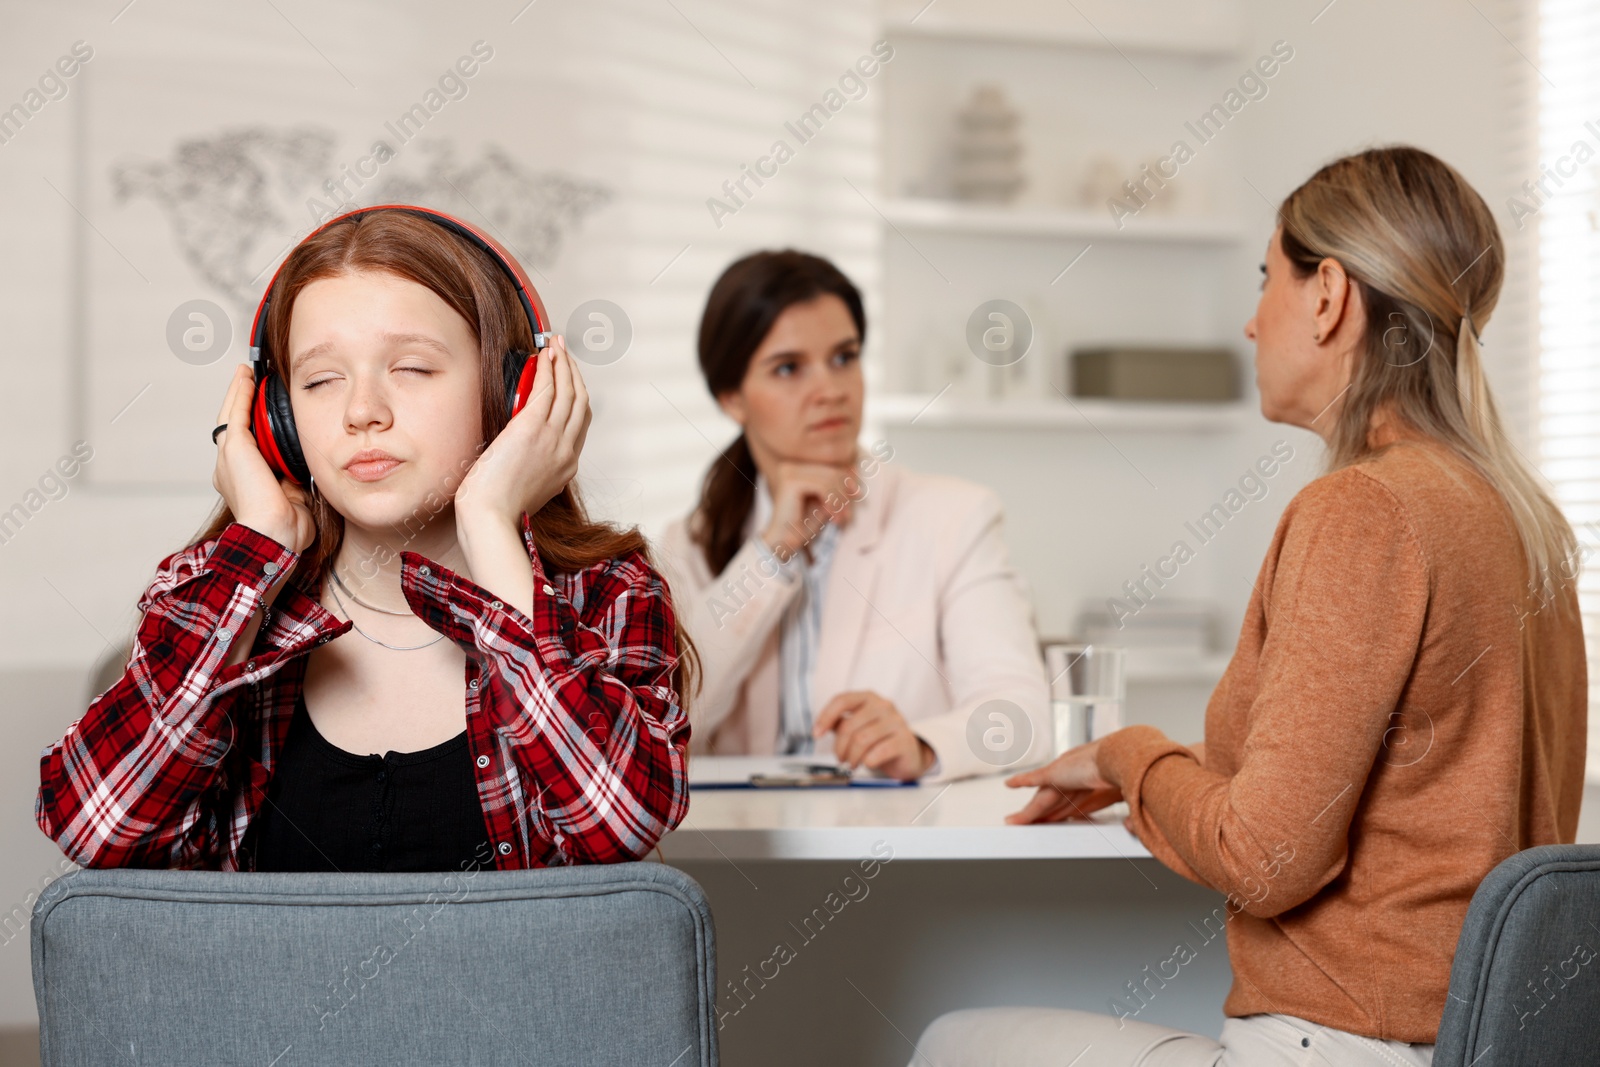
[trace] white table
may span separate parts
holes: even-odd
[[[1033,791],[1007,789],[1000,775],[951,783],[896,787],[813,787],[801,789],[692,789],[688,817],[660,846],[665,861],[684,869],[705,888],[716,923],[719,1007],[730,1014],[718,1036],[726,1066],[905,1064],[912,1056],[911,1041],[936,1014],[959,1007],[1013,1004],[1053,1005],[1102,1012],[1146,966],[1159,963],[1223,900],[1166,869],[1121,825],[1124,805],[1105,810],[1092,821],[1030,826],[1006,826],[1004,816],[1021,808]],[[1139,1019],[1216,1035],[1231,973],[1219,938],[1139,1015]],[[893,856],[868,882],[858,861],[883,854],[886,842]],[[694,757],[692,779],[719,770],[714,757]],[[778,944],[790,946],[795,958],[779,967],[771,961]],[[852,888],[861,899],[840,905]]]
[[[1099,859],[1150,859],[1150,853],[1121,825],[1127,806],[1119,804],[1100,812],[1093,821],[1021,826],[1004,824],[1004,816],[1022,808],[1034,790],[1005,788],[1003,774],[941,784],[922,784],[912,787],[825,787],[692,790],[690,809],[685,822],[662,842],[662,853],[669,862],[708,860],[854,860],[869,855],[875,841],[888,840],[897,859],[934,860]],[[693,761],[717,762],[722,757],[695,757]]]

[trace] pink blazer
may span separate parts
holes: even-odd
[[[1026,585],[1008,563],[999,497],[991,490],[963,480],[911,472],[890,460],[863,477],[864,495],[853,504],[851,522],[841,529],[826,588],[813,683],[813,715],[840,691],[871,690],[892,701],[939,757],[931,777],[941,779],[1019,769],[1046,760],[1051,747],[1049,694]],[[773,754],[779,735],[779,632],[784,610],[803,587],[800,579],[766,574],[753,528],[747,528],[745,543],[720,575],[712,575],[701,551],[689,538],[686,519],[672,522],[658,547],[658,564],[671,586],[675,609],[697,647],[704,669],[703,687],[689,699],[692,752],[712,754]],[[817,740],[817,755],[831,755],[832,734]]]

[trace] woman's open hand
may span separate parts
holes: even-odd
[[[261,453],[251,429],[251,410],[255,392],[253,368],[241,363],[236,368],[217,420],[218,424],[226,423],[228,428],[220,433],[212,485],[221,495],[236,521],[301,554],[310,546],[316,534],[307,492],[287,480],[280,480]]]
[[[457,491],[455,501],[458,523],[465,513],[507,522],[520,531],[522,514],[534,514],[567,485],[577,473],[579,458],[591,418],[588,394],[580,374],[560,335],[553,335],[547,348],[528,357],[538,361],[529,399],[474,462]]]
[[[1006,780],[1006,785],[1013,788],[1037,786],[1037,792],[1021,810],[1006,816],[1005,822],[1012,824],[1065,821],[1074,818],[1083,818],[1122,799],[1120,789],[1102,778],[1097,770],[1096,757],[1099,740],[1069,750],[1045,766],[1013,775]]]

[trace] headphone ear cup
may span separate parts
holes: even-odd
[[[261,450],[270,459],[274,451],[281,460],[279,473],[286,474],[300,486],[307,487],[311,477],[300,446],[289,397],[281,378],[270,372],[263,383],[263,396],[272,448]]]
[[[518,349],[507,352],[503,362],[503,381],[506,400],[507,419],[511,418],[524,406],[531,391],[532,383],[537,367],[537,360],[530,359],[528,352]]]

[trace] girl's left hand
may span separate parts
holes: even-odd
[[[1099,740],[1072,748],[1045,766],[1013,775],[1006,780],[1006,785],[1013,788],[1037,786],[1037,791],[1022,810],[1006,816],[1005,821],[1010,824],[1063,821],[1074,818],[1084,818],[1096,811],[1122,799],[1120,789],[1102,778],[1097,770],[1096,756]]]
[[[476,460],[457,490],[455,501],[458,519],[466,512],[509,522],[520,531],[522,514],[534,514],[573,480],[591,417],[587,389],[562,337],[554,334],[546,348],[530,357],[538,360],[529,399]]]

